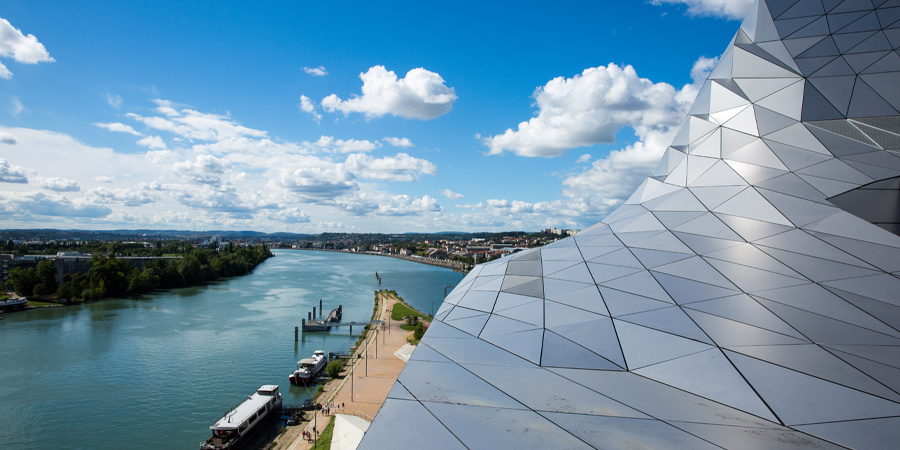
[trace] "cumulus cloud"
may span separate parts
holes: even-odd
[[[80,187],[77,181],[58,177],[38,177],[37,181],[40,186],[46,189],[59,192],[75,192],[80,190]]]
[[[675,88],[667,83],[655,83],[639,76],[631,65],[623,67],[611,63],[607,66],[590,68],[571,78],[557,77],[535,91],[533,97],[539,110],[537,116],[519,124],[516,130],[508,129],[502,134],[483,138],[483,143],[490,149],[489,154],[498,154],[509,151],[521,156],[557,157],[572,148],[614,142],[617,131],[622,127],[630,126],[640,135],[671,127],[680,123],[692,98],[682,102]]]
[[[296,207],[291,208],[286,208],[275,211],[269,214],[268,216],[271,220],[291,224],[310,223],[312,219],[311,215]]]
[[[36,215],[66,217],[99,218],[108,216],[112,211],[106,206],[88,203],[80,199],[74,201],[60,195],[48,195],[38,192],[29,192],[13,196],[5,201],[18,211],[23,211]]]
[[[693,83],[685,86],[674,96],[673,101],[677,106],[669,110],[670,118],[659,114],[657,123],[646,122],[634,128],[640,140],[621,149],[610,152],[608,156],[596,160],[583,171],[569,175],[562,180],[564,187],[563,194],[567,199],[567,207],[577,210],[588,216],[597,216],[604,215],[627,198],[634,190],[652,171],[658,163],[663,153],[674,137],[683,121],[689,107],[709,73],[715,66],[717,59],[703,58],[696,60],[691,72]]]
[[[115,203],[135,207],[157,202],[159,197],[142,189],[108,189],[103,187],[99,187],[90,191],[85,194],[85,198],[93,203],[100,204],[104,204]]]
[[[464,197],[463,194],[457,193],[449,189],[445,189],[441,191],[441,194],[450,199],[459,199]]]
[[[129,125],[121,123],[94,123],[95,126],[106,129],[113,132],[118,132],[131,134],[137,136],[144,136]]]
[[[326,76],[328,73],[325,67],[321,66],[312,68],[308,67],[303,67],[302,70],[306,73],[314,76],[321,77]]]
[[[144,138],[137,141],[136,143],[141,146],[146,147],[150,149],[157,150],[161,150],[166,148],[166,144],[163,139],[159,136],[148,136]]]
[[[173,165],[173,171],[177,174],[192,182],[197,183],[211,185],[217,185],[221,183],[223,177],[230,169],[228,164],[223,160],[212,155],[207,155],[198,155],[194,160],[190,160],[177,163]]]
[[[361,96],[355,96],[343,101],[335,94],[330,95],[322,100],[322,105],[327,112],[342,111],[345,116],[355,112],[364,114],[368,118],[377,118],[387,114],[412,119],[427,120],[436,118],[449,112],[457,98],[454,88],[446,86],[442,77],[436,73],[420,68],[410,70],[405,77],[399,79],[393,71],[388,71],[384,66],[378,65],[370,68],[367,72],[360,74],[363,83]]]
[[[228,213],[237,218],[249,218],[254,209],[242,204],[234,188],[224,188],[206,185],[198,187],[194,186],[183,186],[173,190],[172,195],[177,201],[183,205],[203,210]]]
[[[306,143],[316,150],[344,154],[358,152],[366,152],[371,151],[380,147],[379,143],[366,140],[360,140],[352,139],[346,140],[336,139],[331,136],[322,136],[314,143]]]
[[[315,106],[311,99],[305,95],[301,95],[300,102],[298,106],[301,111],[305,113],[310,114],[316,122],[320,121],[322,117],[319,113],[315,111]]]
[[[105,183],[110,184],[116,182],[116,178],[113,176],[98,176],[93,178],[94,181],[101,183]]]
[[[368,194],[360,192],[360,195],[343,198],[338,200],[335,205],[344,211],[357,216],[418,216],[429,213],[438,213],[444,210],[438,205],[436,199],[426,195],[420,198],[404,194],[396,195],[381,193]]]
[[[246,136],[261,138],[267,137],[267,132],[246,127],[241,125],[229,117],[215,114],[203,113],[187,108],[178,109],[177,105],[165,100],[155,100],[157,105],[156,111],[166,116],[143,116],[133,113],[126,113],[127,117],[140,122],[152,128],[169,132],[185,139],[207,141],[219,141]]]
[[[755,4],[755,0],[651,0],[651,3],[656,5],[667,4],[682,4],[688,7],[687,12],[692,15],[699,16],[713,16],[722,17],[734,20],[740,20],[744,18],[749,11],[751,6]]]
[[[376,158],[360,153],[349,155],[344,164],[345,168],[360,177],[370,179],[408,182],[417,180],[424,174],[433,175],[437,173],[437,169],[434,164],[426,160],[413,157],[405,153],[400,153],[393,157]]]
[[[395,147],[406,148],[414,147],[414,144],[407,138],[390,137],[386,137],[381,140]]]
[[[49,54],[43,44],[40,43],[35,36],[31,34],[25,35],[18,29],[12,26],[8,20],[0,18],[0,57],[12,58],[17,62],[27,64],[36,64],[40,62],[51,62],[55,61]],[[11,79],[12,74],[4,64],[0,63],[0,78]]]
[[[0,182],[23,184],[28,183],[27,177],[23,168],[18,166],[12,166],[4,159],[0,159]]]
[[[5,144],[14,145],[18,142],[14,135],[11,134],[6,132],[0,132],[0,143]]]
[[[276,185],[298,196],[303,200],[318,204],[333,204],[334,198],[357,191],[360,189],[351,173],[339,166],[331,167],[306,167],[282,172],[273,180]]]

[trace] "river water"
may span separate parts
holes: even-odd
[[[317,350],[345,351],[357,341],[360,330],[354,328],[352,337],[346,327],[301,336],[300,342],[294,342],[294,328],[322,298],[326,311],[343,304],[344,321],[368,321],[372,315],[375,289],[393,289],[414,307],[426,313],[440,306],[446,285],[456,285],[464,276],[447,269],[386,257],[329,252],[275,250],[275,256],[257,267],[254,273],[202,287],[179,289],[131,299],[110,299],[79,306],[38,309],[6,314],[0,324],[0,449],[102,449],[147,448],[195,449],[209,433],[208,427],[263,384],[280,384],[285,404],[299,404],[310,397],[311,389],[289,385],[287,378],[298,360]],[[380,287],[375,272],[383,278]]]

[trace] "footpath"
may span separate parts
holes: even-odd
[[[386,292],[377,292],[379,312],[374,319],[385,321],[383,326],[369,331],[366,341],[356,350],[339,378],[329,380],[324,386],[324,392],[314,400],[323,406],[322,410],[316,411],[316,415],[301,425],[290,426],[267,447],[272,450],[306,450],[312,448],[313,442],[303,438],[304,431],[315,436],[314,429],[320,433],[326,426],[334,414],[348,414],[361,417],[371,422],[385,400],[406,362],[394,354],[407,344],[407,338],[413,332],[400,329],[400,325],[406,322],[389,320],[393,305],[399,302],[396,297]]]

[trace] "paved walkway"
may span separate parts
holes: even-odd
[[[389,320],[391,308],[398,300],[390,294],[378,293],[380,316],[375,319],[384,320],[385,324],[383,328],[369,334],[366,344],[360,346],[354,357],[358,356],[351,369],[349,363],[341,378],[328,381],[317,401],[325,407],[330,406],[329,415],[320,410],[308,424],[289,427],[270,447],[274,450],[305,450],[312,448],[312,442],[308,442],[302,438],[302,431],[312,432],[314,426],[320,433],[335,413],[356,415],[372,421],[406,363],[393,353],[407,344],[407,337],[413,332],[402,330],[398,327],[404,322]]]

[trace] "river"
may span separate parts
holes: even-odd
[[[294,343],[294,328],[322,298],[326,311],[343,304],[344,321],[366,321],[371,317],[376,289],[392,289],[416,308],[426,313],[440,306],[446,285],[455,285],[465,276],[452,270],[387,257],[318,251],[274,250],[275,256],[257,267],[253,273],[201,287],[178,289],[130,299],[109,299],[80,306],[47,308],[5,314],[0,324],[0,449],[68,448],[83,449],[162,448],[195,449],[209,433],[208,427],[263,384],[280,384],[285,404],[299,404],[310,397],[311,389],[289,385],[287,378],[298,360],[317,350],[345,351],[356,342],[360,330],[343,328],[301,336],[301,342]],[[383,278],[380,287],[375,272]]]

